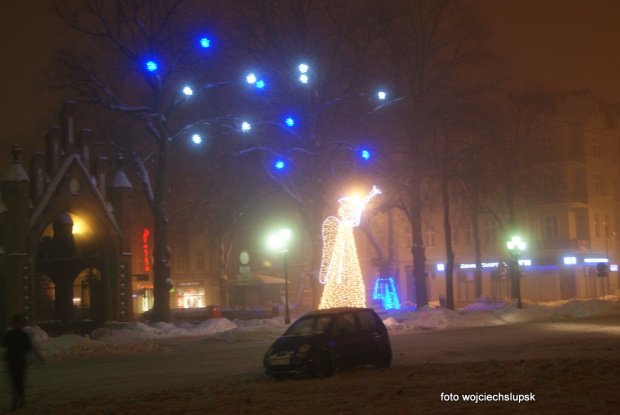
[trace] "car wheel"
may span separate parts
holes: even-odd
[[[386,348],[381,348],[383,349],[380,349],[378,354],[377,359],[375,366],[378,368],[388,368],[391,366],[392,354],[390,349]]]
[[[334,365],[333,360],[331,356],[326,354],[322,356],[319,362],[319,366],[317,375],[323,378],[332,376],[334,372]]]

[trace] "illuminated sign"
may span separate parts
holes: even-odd
[[[499,262],[485,262],[481,263],[482,268],[497,268],[501,265],[500,264]],[[468,264],[460,264],[460,269],[474,269],[476,268],[476,264],[470,263]],[[532,261],[528,259],[518,260],[519,265],[524,266],[530,266],[532,265]]]
[[[565,257],[563,258],[564,264],[569,265],[578,263],[576,257]]]
[[[609,270],[610,268],[610,272],[611,271],[617,272],[618,270],[618,265],[616,264],[611,264]]]
[[[584,262],[587,263],[597,263],[602,262],[607,263],[609,260],[606,258],[584,258]]]
[[[484,268],[494,268],[499,267],[499,262],[484,262],[481,264],[483,269]],[[476,268],[476,264],[461,264],[460,267],[462,269],[474,269]]]
[[[144,271],[146,272],[150,271],[150,257],[149,252],[148,237],[150,233],[148,229],[144,228],[142,235],[143,244],[144,262]]]

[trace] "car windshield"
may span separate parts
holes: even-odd
[[[332,316],[309,316],[307,317],[303,317],[298,320],[292,325],[287,329],[284,335],[299,335],[320,334],[325,333],[332,319]]]

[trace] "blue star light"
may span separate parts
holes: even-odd
[[[365,158],[363,159],[368,160],[370,157],[370,152],[367,150],[362,150],[361,153],[362,158]]]
[[[247,122],[243,122],[241,126],[241,130],[245,132],[249,131],[251,128],[251,124]]]
[[[205,48],[209,48],[210,46],[210,41],[209,39],[205,37],[200,39],[200,43],[201,47]]]
[[[286,166],[285,165],[284,161],[280,160],[277,160],[274,165],[276,169],[282,169]]]
[[[202,139],[200,135],[198,134],[194,134],[192,137],[192,141],[197,144],[200,144],[202,141]]]
[[[288,117],[285,121],[286,125],[290,127],[294,126],[295,122],[293,118],[292,117]]]
[[[193,91],[191,87],[189,86],[185,86],[182,91],[186,96],[190,96],[193,95]]]

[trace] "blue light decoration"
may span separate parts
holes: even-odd
[[[255,85],[257,88],[262,89],[265,87],[265,82],[262,80],[258,80]]]
[[[250,84],[253,84],[257,82],[257,79],[254,73],[249,73],[246,77],[246,82]]]
[[[149,72],[153,72],[157,71],[158,67],[157,63],[155,61],[151,60],[150,60],[146,62],[146,68]]]
[[[241,126],[241,130],[245,132],[251,131],[250,130],[251,128],[251,124],[249,123],[244,121]]]
[[[198,134],[194,134],[192,137],[192,141],[197,144],[200,144],[202,141],[202,139],[200,135]]]
[[[285,166],[285,165],[284,161],[280,160],[279,160],[275,162],[274,167],[279,170],[283,169]]]
[[[377,95],[379,100],[385,100],[387,97],[387,93],[383,91],[379,91]]]
[[[382,305],[384,309],[388,310],[395,309],[399,310],[401,308],[398,296],[394,282],[391,276],[387,278],[378,277],[375,283],[373,294],[373,299],[382,301]]]
[[[289,127],[290,127],[294,126],[295,122],[293,118],[291,117],[289,117],[285,120],[285,124]]]
[[[362,150],[361,153],[361,157],[366,160],[369,160],[370,158],[370,152],[367,150]]]
[[[203,48],[209,48],[210,46],[210,39],[204,37],[202,38],[201,38],[199,42],[200,42],[200,46]]]

